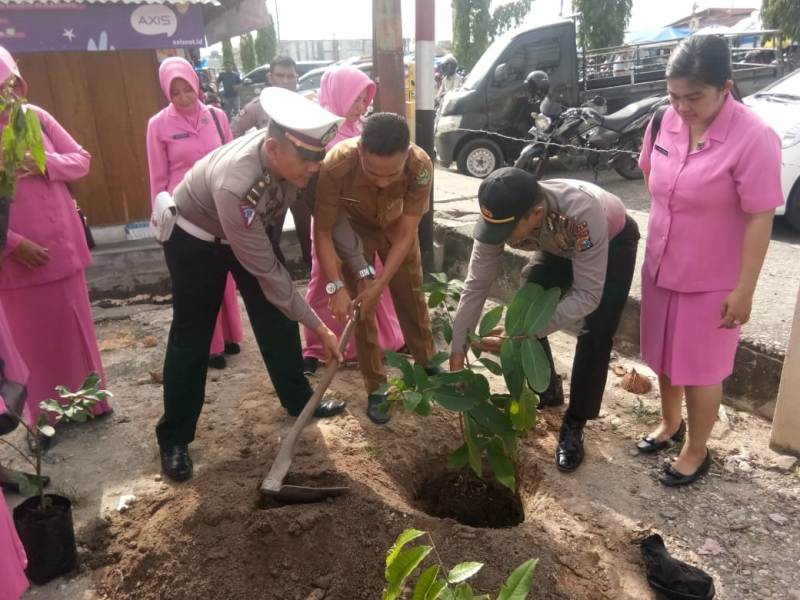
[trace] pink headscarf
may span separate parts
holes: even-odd
[[[13,57],[4,47],[0,46],[0,83],[4,83],[13,75],[17,77],[20,92],[22,96],[27,96],[28,87],[26,82],[21,76],[17,65]]]
[[[201,108],[201,98],[199,78],[189,62],[185,59],[180,57],[169,57],[162,62],[159,68],[159,79],[162,90],[168,100],[171,102],[171,96],[170,91],[172,82],[177,78],[185,80],[196,93],[198,100],[194,108],[189,111],[182,110],[173,104],[174,109],[188,117],[197,115]]]
[[[368,106],[372,101],[376,92],[376,84],[360,69],[350,66],[343,66],[330,69],[324,73],[321,82],[319,102],[322,107],[338,116],[343,117],[347,114],[358,97],[365,91],[367,92],[365,105]],[[337,135],[325,148],[329,149],[342,140],[358,136],[361,132],[361,122],[358,120],[354,122],[345,121],[339,128]]]

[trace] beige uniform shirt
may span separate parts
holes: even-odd
[[[231,130],[234,138],[238,138],[248,132],[251,128],[262,129],[268,125],[270,117],[264,110],[261,104],[259,97],[257,96],[244,106],[230,124]]]
[[[295,288],[290,276],[274,255],[265,227],[285,212],[299,194],[295,187],[271,174],[263,151],[264,131],[256,131],[222,146],[197,162],[187,173],[174,192],[174,199],[180,215],[213,236],[229,241],[234,254],[244,268],[257,279],[266,298],[290,319],[301,322],[309,328],[316,328],[321,321]],[[344,218],[335,224],[333,235],[337,251],[354,273],[366,266],[360,241]],[[263,192],[250,194],[251,202],[247,197],[255,182],[261,180]]]
[[[609,242],[625,227],[626,211],[624,205],[618,197],[591,183],[579,180],[553,179],[539,182],[545,205],[545,219],[534,240],[534,249],[572,260],[573,284],[561,300],[547,327],[540,335],[545,336],[562,329],[580,330],[583,319],[594,311],[600,303],[605,283]],[[464,288],[453,324],[452,351],[464,352],[468,331],[472,331],[477,324],[492,284],[498,276],[503,258],[505,244],[487,244],[475,240],[473,247]]]

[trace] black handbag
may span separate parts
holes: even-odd
[[[4,363],[0,358],[0,395],[4,401],[6,406],[7,412],[0,414],[0,435],[5,435],[15,430],[19,423],[19,418],[23,413],[27,392],[25,385],[5,378]]]

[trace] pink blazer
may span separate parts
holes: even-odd
[[[35,110],[41,120],[46,154],[46,175],[27,176],[19,179],[10,211],[8,239],[0,266],[0,289],[12,289],[48,283],[71,275],[90,264],[91,258],[74,201],[65,183],[84,177],[89,171],[91,157],[47,111],[34,105],[28,105],[29,109]],[[15,250],[22,240],[26,238],[49,249],[50,261],[43,266],[31,270],[9,256]]]
[[[224,143],[230,142],[233,138],[227,118],[223,111],[217,108],[202,105],[198,128],[196,129],[176,111],[172,103],[152,117],[148,123],[147,136],[147,149],[150,178],[151,202],[159,192],[164,191],[171,193],[187,172],[199,159],[223,144],[211,113],[212,110],[216,115],[223,133]]]

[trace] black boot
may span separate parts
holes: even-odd
[[[193,464],[191,458],[188,453],[188,449],[187,445],[174,445],[167,448],[160,448],[162,473],[168,478],[177,482],[188,480],[192,476],[193,468]]]
[[[208,364],[210,368],[219,369],[226,369],[226,360],[223,354],[216,355],[210,355]]]
[[[387,394],[369,394],[368,399],[367,416],[375,423],[379,425],[385,424],[390,420],[391,416],[383,407],[387,400]]]
[[[551,372],[551,382],[547,389],[539,395],[539,408],[557,407],[563,405],[565,401],[563,386],[563,381],[560,375]]]
[[[577,469],[582,462],[584,457],[583,436],[583,429],[586,421],[572,417],[567,411],[561,426],[559,441],[556,452],[556,465],[558,469],[564,472],[571,472]]]
[[[231,355],[235,355],[240,353],[241,349],[239,344],[234,342],[226,342],[224,346],[224,354]]]

